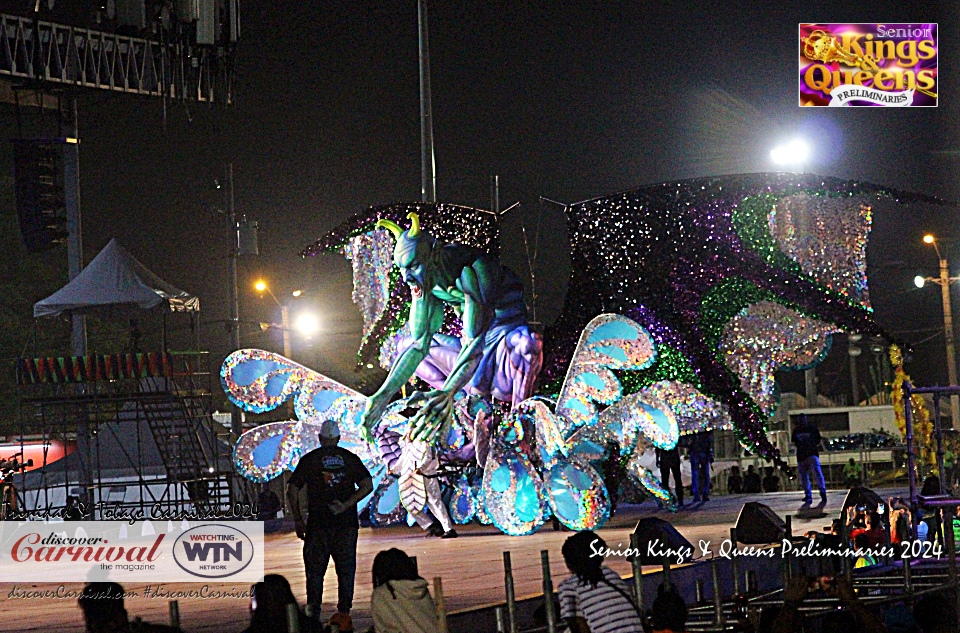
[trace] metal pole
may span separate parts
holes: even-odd
[[[449,628],[447,620],[447,614],[445,606],[445,602],[442,583],[442,578],[438,576],[434,578],[434,595],[438,620],[440,631],[442,633],[449,633]]]
[[[722,598],[718,566],[719,560],[715,556],[711,561],[711,571],[713,583],[715,620],[715,624],[722,629],[724,625],[723,600]]]
[[[494,174],[491,178],[491,209],[495,214],[499,214],[500,210],[499,193],[499,176]]]
[[[918,515],[917,483],[916,478],[912,410],[912,386],[909,381],[904,381],[902,386],[903,394],[907,464],[909,488],[912,529],[912,535],[916,537],[919,520]]]
[[[792,515],[785,515],[785,538],[792,543],[793,532],[792,534]],[[789,579],[793,577],[793,568],[792,559],[788,557],[785,557],[785,568],[786,578]]]
[[[286,304],[281,304],[281,324],[283,335],[283,352],[285,357],[292,360],[292,348],[290,331],[289,312],[289,308]]]
[[[287,629],[288,633],[301,633],[299,618],[299,610],[296,604],[291,603],[286,605],[286,609]]]
[[[507,633],[505,626],[504,619],[504,608],[499,606],[495,608],[496,628],[497,633]]]
[[[418,0],[419,46],[420,94],[422,185],[422,201],[426,203],[436,203],[436,182],[433,139],[429,52],[428,14],[426,0]]]
[[[642,566],[640,560],[640,552],[638,542],[638,538],[636,534],[631,534],[631,548],[634,554],[631,561],[633,573],[633,586],[635,594],[637,607],[642,611],[644,607],[643,592],[643,585]]]
[[[233,163],[228,163],[225,168],[226,184],[225,199],[229,226],[230,246],[228,261],[229,279],[228,283],[229,295],[229,323],[231,352],[240,349],[239,320],[239,307],[237,273],[238,243],[238,233],[234,203],[233,170]],[[233,405],[231,409],[231,432],[236,439],[242,434],[242,415],[240,409]]]
[[[934,432],[936,443],[936,451],[935,456],[940,485],[939,495],[946,494],[947,485],[943,464],[944,452],[942,438],[942,427],[940,417],[940,392],[934,392],[933,397],[934,419]]]
[[[68,275],[71,282],[83,269],[83,250],[81,213],[79,183],[79,130],[77,101],[75,96],[72,100],[72,112],[74,137],[65,139],[63,149],[64,203],[66,214],[68,237],[67,251],[68,261]],[[72,353],[76,356],[86,355],[86,324],[84,315],[71,313],[71,339]]]
[[[740,594],[740,576],[739,557],[734,556],[731,562],[734,584],[733,582],[734,595]],[[737,531],[735,527],[730,529],[730,540],[733,547],[736,548],[737,542]]]
[[[553,587],[549,563],[549,550],[541,550],[541,560],[543,580],[544,603],[546,618],[547,633],[556,633],[557,629],[557,615],[554,610],[553,592]]]
[[[859,392],[857,364],[857,356],[849,352],[855,349],[859,352],[859,348],[856,348],[851,344],[848,351],[850,378],[851,379],[852,401],[851,406],[858,406],[859,402]]]
[[[517,633],[518,629],[516,607],[516,601],[514,581],[512,573],[512,566],[509,550],[503,553],[507,614],[508,622],[507,620],[508,633]]]
[[[948,379],[951,386],[958,384],[952,317],[952,313],[950,297],[950,282],[947,258],[940,257],[940,281],[942,296],[944,320],[944,329],[946,344]],[[960,428],[960,396],[954,394],[950,396],[952,424],[954,428]]]
[[[170,626],[179,629],[180,627],[180,617],[178,601],[176,600],[172,600],[169,602],[169,606]]]
[[[815,369],[811,368],[804,371],[806,407],[809,408],[817,408],[817,389]]]

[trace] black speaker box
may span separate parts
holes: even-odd
[[[641,564],[652,565],[658,565],[663,563],[663,557],[656,555],[670,549],[668,557],[672,564],[677,564],[678,559],[682,558],[684,563],[689,562],[695,549],[670,523],[658,518],[650,517],[639,520],[634,532],[639,551]],[[679,555],[677,551],[691,553],[688,555]]]
[[[780,543],[786,534],[785,522],[769,507],[758,502],[747,502],[742,508],[737,521],[736,528],[738,542],[750,545]]]

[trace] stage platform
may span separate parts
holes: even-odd
[[[509,538],[490,526],[470,525],[457,528],[461,538],[446,540],[424,538],[420,528],[360,529],[354,619],[356,631],[364,631],[370,624],[371,565],[375,554],[395,546],[416,557],[421,575],[431,582],[436,575],[442,578],[447,609],[451,614],[504,602],[503,551],[511,551],[517,599],[541,594],[541,550],[549,550],[555,586],[568,575],[559,550],[570,532],[554,531],[549,523],[535,535]],[[600,533],[610,547],[629,546],[629,536],[640,518],[656,515],[671,522],[697,548],[700,540],[710,541],[715,549],[729,534],[745,501],[758,501],[772,507],[780,516],[793,515],[794,534],[823,529],[839,514],[846,490],[831,491],[823,518],[805,519],[797,517],[803,493],[791,492],[716,497],[703,504],[688,505],[673,515],[661,511],[651,502],[635,506],[623,506]],[[82,632],[84,626],[75,599],[24,599],[8,597],[15,584],[4,578],[0,584],[0,629],[9,632],[46,631]],[[249,600],[242,598],[179,599],[181,626],[186,632],[236,633],[244,629],[249,617]],[[286,575],[301,603],[305,601],[305,583],[300,542],[292,532],[266,535],[266,572]],[[145,597],[146,585],[132,585],[125,588],[139,595],[126,601],[129,614],[154,623],[169,623],[168,597]],[[331,613],[336,599],[336,580],[332,563],[325,580],[325,613]],[[609,558],[606,564],[626,577],[631,574],[630,562],[620,558]],[[163,591],[171,592],[202,588],[201,584],[162,584]],[[58,583],[20,585],[21,589],[57,591]],[[249,590],[247,585],[210,584],[210,590]],[[884,498],[904,491],[876,490]],[[65,589],[79,591],[83,585],[67,584]]]

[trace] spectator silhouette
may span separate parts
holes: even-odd
[[[875,512],[871,512],[867,515],[866,528],[857,529],[850,532],[851,539],[855,539],[862,534],[865,538],[867,543],[870,548],[878,548],[885,544],[887,536],[886,530],[883,529],[881,518],[879,514]]]
[[[833,591],[846,611],[832,611],[821,619],[821,633],[850,633],[855,630],[859,633],[886,633],[886,629],[873,610],[866,609],[858,599],[852,585],[839,575],[834,581]],[[808,579],[804,576],[791,578],[784,589],[784,604],[772,627],[772,633],[800,633],[803,625],[803,617],[799,610],[808,593]]]
[[[180,633],[180,629],[168,626],[146,623],[138,618],[130,622],[124,603],[124,590],[120,584],[111,582],[95,582],[87,584],[78,600],[78,604],[83,614],[87,633]]]
[[[780,489],[780,479],[775,474],[774,467],[765,467],[765,476],[762,481],[763,492],[767,493],[774,492],[778,492]]]
[[[733,466],[727,482],[727,490],[728,494],[741,494],[743,491],[743,479],[740,472],[740,468],[737,466]]]
[[[958,633],[958,622],[947,614],[957,613],[947,596],[940,594],[929,594],[918,599],[915,604],[913,612],[916,622],[924,633]]]
[[[256,583],[253,587],[250,606],[251,614],[250,626],[243,633],[288,633],[288,605],[296,605],[301,632],[315,631],[317,627],[301,613],[296,599],[286,578],[278,574],[266,574],[262,582]]]
[[[687,606],[673,584],[667,587],[661,584],[658,588],[658,593],[651,610],[651,623],[655,631],[669,631],[673,633],[681,633],[686,630],[685,626],[688,614]]]
[[[754,465],[749,465],[746,473],[744,477],[743,487],[744,493],[751,494],[756,494],[761,492],[761,479],[759,475],[756,471]]]
[[[392,548],[378,553],[373,562],[372,576],[374,588],[371,600],[371,609],[376,633],[439,633],[440,627],[435,604],[429,592],[427,582],[419,576],[414,562],[400,549]]]

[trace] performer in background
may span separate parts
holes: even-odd
[[[690,460],[692,475],[692,493],[694,502],[708,501],[710,488],[710,464],[714,461],[713,450],[713,431],[694,433],[691,437],[688,451]]]
[[[827,501],[826,486],[819,459],[819,450],[821,442],[821,436],[816,426],[804,413],[800,417],[799,424],[793,429],[792,440],[796,447],[796,452],[799,476],[804,489],[804,503],[808,504],[812,503],[812,488],[811,477],[815,477],[820,494],[821,504],[825,505]]]
[[[681,459],[679,446],[675,446],[673,449],[665,450],[657,448],[656,453],[657,466],[659,467],[661,476],[661,481],[663,488],[669,490],[670,473],[673,473],[675,484],[675,493],[678,507],[683,507],[683,487],[681,475]]]
[[[340,438],[339,426],[335,420],[323,421],[320,431],[320,447],[303,455],[289,480],[286,495],[295,520],[297,536],[304,540],[303,554],[306,574],[307,602],[312,605],[318,620],[322,601],[323,581],[331,556],[334,562],[338,581],[338,596],[337,611],[329,622],[344,632],[353,630],[350,614],[353,600],[359,523],[356,504],[373,491],[371,475],[358,456],[338,446]],[[298,494],[303,485],[307,486],[308,516],[305,522],[300,507]]]

